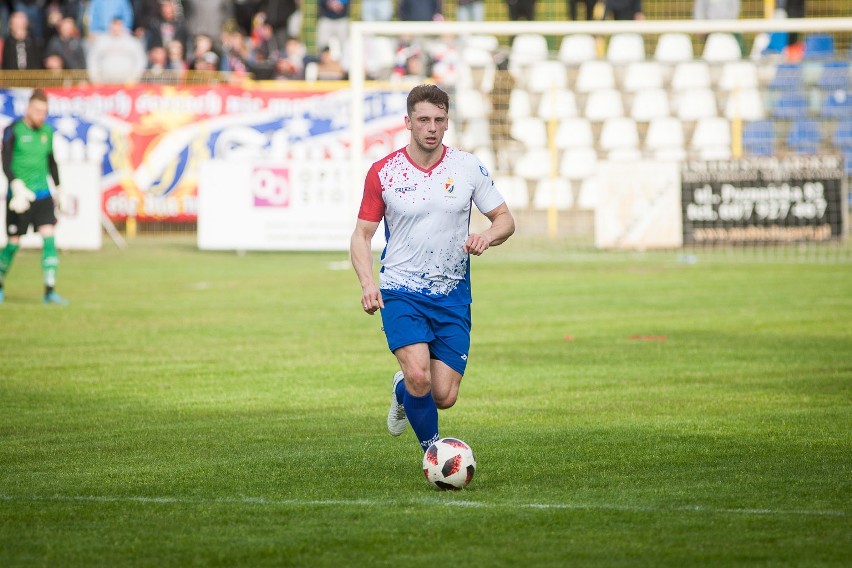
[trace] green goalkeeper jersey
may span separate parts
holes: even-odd
[[[6,129],[3,136],[3,166],[4,172],[10,181],[15,178],[22,180],[39,198],[44,196],[45,192],[49,192],[48,175],[54,175],[54,182],[58,185],[56,165],[53,156],[53,128],[45,123],[38,129],[33,129],[22,120],[17,120]]]

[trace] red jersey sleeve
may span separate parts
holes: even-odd
[[[383,218],[385,210],[385,203],[382,196],[382,186],[380,181],[375,163],[370,169],[365,179],[364,191],[361,204],[358,215],[359,219],[372,222],[379,222]]]

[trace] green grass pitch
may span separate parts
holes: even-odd
[[[469,367],[457,406],[440,414],[442,434],[463,438],[475,449],[480,468],[468,490],[444,493],[429,488],[420,471],[421,453],[409,429],[399,440],[386,434],[385,419],[395,361],[386,349],[379,316],[369,318],[359,309],[360,289],[344,253],[201,253],[192,240],[144,238],[122,252],[107,244],[102,252],[63,254],[59,290],[73,302],[67,308],[41,305],[38,252],[22,251],[8,279],[0,327],[0,566],[766,566],[849,566],[852,550],[852,273],[845,263],[752,262],[700,255],[696,264],[679,263],[675,252],[636,255],[566,252],[512,241],[473,260],[474,325]]]

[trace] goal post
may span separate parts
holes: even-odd
[[[851,59],[852,18],[515,22],[350,22],[349,66],[352,188],[360,193],[365,172],[366,94],[378,89],[405,92],[418,82],[436,82],[451,94],[451,128],[446,142],[478,155],[488,167],[516,214],[520,234],[554,238],[578,247],[673,249],[703,247],[758,250],[771,245],[830,246],[834,256],[852,259],[847,240],[848,181],[852,171],[852,144],[838,134],[847,117],[843,101],[829,114],[826,100],[836,85],[823,85],[821,77]],[[756,55],[767,40],[781,33],[830,37],[835,55],[789,66],[780,54]],[[690,185],[690,204],[685,193],[679,195],[673,210],[671,193],[664,200],[661,178],[677,177],[678,192],[688,170],[694,179],[704,179],[699,171],[709,168],[718,174],[703,185]],[[793,87],[775,77],[799,70],[807,109],[779,110]],[[707,54],[711,36],[733,36],[739,41],[739,57]],[[655,52],[662,36],[688,37],[690,53],[685,57]],[[806,123],[820,130],[813,152],[791,147],[795,130]],[[722,199],[719,187],[732,167],[757,170],[753,183],[730,186]],[[593,55],[564,52],[567,37],[594,38]],[[515,50],[515,38],[544,37],[546,53],[537,53],[533,42],[526,51]],[[639,41],[641,55],[618,54],[615,45],[626,36]],[[751,141],[758,126],[773,131],[765,149],[756,149]],[[616,184],[620,175],[638,190],[601,191],[601,180]],[[668,153],[666,124],[680,129],[680,148]],[[424,73],[402,68],[415,52],[426,61]],[[790,176],[786,181],[768,172],[780,164]],[[675,174],[655,176],[654,162]],[[852,98],[852,85],[841,83],[839,88]],[[611,238],[602,240],[601,225],[606,223]],[[698,88],[702,71],[710,82]],[[819,162],[803,162],[807,156],[820,156]],[[661,74],[661,83],[653,84],[652,74]],[[585,146],[577,139],[591,135]]]

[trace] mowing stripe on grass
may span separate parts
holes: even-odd
[[[430,505],[465,508],[496,508],[554,510],[605,510],[635,513],[683,512],[688,513],[770,516],[798,516],[843,517],[847,516],[847,512],[840,510],[775,509],[763,508],[721,508],[698,505],[666,506],[650,506],[597,503],[532,503],[510,502],[487,502],[433,498],[406,500],[332,499],[327,500],[295,499],[270,499],[262,497],[248,497],[213,499],[197,499],[173,497],[117,496],[64,496],[60,495],[48,496],[26,496],[0,495],[0,501],[20,501],[35,502],[40,501],[63,502],[124,503],[195,505],[229,504],[296,507],[326,507],[330,506],[371,507]]]

